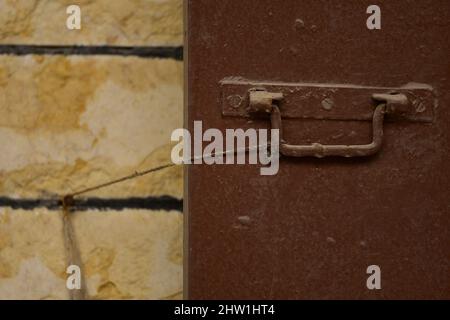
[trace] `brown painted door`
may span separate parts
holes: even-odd
[[[253,117],[246,108],[248,89],[284,92],[286,99],[280,106],[283,125],[283,138],[293,145],[358,145],[371,143],[373,119],[365,110],[381,105],[373,99],[373,93],[399,94],[403,92],[407,97],[407,117],[392,117],[386,109],[399,107],[395,102],[384,104],[386,116],[381,148],[372,155],[357,157],[298,157],[281,155],[279,171],[275,176],[261,176],[259,165],[192,165],[188,167],[186,212],[188,221],[187,263],[186,270],[188,298],[195,299],[324,299],[332,298],[385,299],[450,298],[450,167],[449,163],[450,119],[450,86],[449,39],[450,3],[446,0],[401,1],[279,0],[194,0],[187,3],[188,32],[187,36],[188,74],[187,127],[193,131],[193,121],[203,121],[203,129],[270,128],[269,117]],[[367,9],[374,1],[381,8],[381,29],[369,30]],[[368,266],[379,266],[381,289],[368,288]],[[226,103],[233,104],[242,112],[227,116]],[[237,104],[232,94],[242,97]],[[233,90],[227,81],[237,85]]]

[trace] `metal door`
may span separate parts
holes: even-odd
[[[292,104],[303,97],[292,96],[281,112],[284,139],[293,145],[364,145],[370,143],[375,124],[367,110],[374,112],[379,104],[374,94],[410,95],[405,117],[389,118],[383,124],[382,145],[369,154],[358,157],[324,157],[281,155],[278,175],[261,177],[258,165],[190,165],[187,170],[187,192],[185,210],[187,217],[186,283],[187,297],[193,299],[393,299],[450,298],[449,264],[450,256],[450,171],[449,158],[450,124],[449,39],[450,3],[446,0],[401,1],[275,0],[192,0],[187,3],[188,32],[187,37],[187,127],[193,131],[193,121],[202,121],[204,129],[209,128],[271,128],[270,117],[254,117],[248,111],[246,91],[253,89],[273,93],[302,91],[308,97],[300,110]],[[381,29],[370,30],[367,25],[368,7],[375,4],[381,9]],[[379,266],[382,288],[369,288],[370,266]],[[244,92],[234,112],[226,106],[229,94]],[[384,101],[384,107],[395,109],[400,105],[394,101]]]

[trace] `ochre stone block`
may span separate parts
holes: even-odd
[[[2,0],[0,6],[0,43],[12,44],[93,45],[155,46],[177,46],[182,45],[183,29],[182,14],[183,0],[81,0],[77,1],[67,0],[20,0]],[[81,7],[81,30],[69,30],[66,26],[67,15],[66,8],[75,3]]]
[[[183,111],[183,63],[169,59],[148,59],[132,57],[28,56],[22,57],[0,56],[0,142],[0,196],[42,198],[56,197],[159,165],[169,163],[171,148],[170,137],[173,130],[182,127]],[[86,196],[114,197],[118,198],[167,195],[182,198],[182,167],[174,167],[91,193]]]
[[[82,270],[85,276],[89,299],[178,299],[182,297],[182,214],[175,212],[141,210],[107,211],[92,211],[73,213],[72,220],[77,244],[81,252]],[[0,208],[0,299],[67,299],[69,295],[66,286],[66,260],[63,237],[62,212],[36,208],[33,212]]]

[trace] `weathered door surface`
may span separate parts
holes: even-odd
[[[332,298],[385,299],[450,298],[450,151],[450,86],[449,39],[450,3],[446,0],[411,1],[269,0],[192,0],[187,5],[188,31],[188,75],[187,128],[194,130],[194,121],[202,121],[203,129],[271,128],[270,116],[255,116],[251,111],[250,93],[257,91],[272,94],[272,103],[281,113],[283,140],[290,143],[281,147],[279,171],[275,176],[261,176],[260,165],[192,165],[188,167],[186,212],[188,217],[187,297],[194,299],[324,299]],[[381,10],[381,29],[369,29],[367,8],[375,3]],[[257,108],[271,106],[266,98]],[[319,144],[337,146],[327,151]],[[356,150],[344,149],[349,145],[360,145]],[[386,118],[375,119],[377,110]]]

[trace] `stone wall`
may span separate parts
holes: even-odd
[[[115,55],[33,54],[32,47],[28,55],[0,54],[0,299],[66,299],[70,297],[66,286],[67,250],[64,242],[63,211],[59,201],[63,195],[140,171],[170,162],[170,133],[176,128],[183,127],[183,62],[174,59]],[[81,199],[91,199],[90,205],[70,213],[75,239],[79,249],[88,297],[92,299],[178,299],[182,297],[182,214],[178,205],[182,198],[182,167],[174,167],[82,195]],[[8,45],[76,45],[139,46],[150,47],[159,46],[176,47],[182,45],[182,0],[80,0],[76,1],[32,0],[0,0],[0,47]],[[66,6],[77,3],[82,9],[82,30],[66,29]],[[102,199],[101,205],[95,204],[98,198]]]
[[[33,44],[56,44],[60,45],[77,44],[139,46],[161,46],[170,45],[177,46],[181,44],[183,35],[182,12],[182,0],[53,0],[0,0],[0,43]],[[67,16],[66,9],[71,4],[79,5],[82,10],[82,29],[76,32],[65,28]]]

